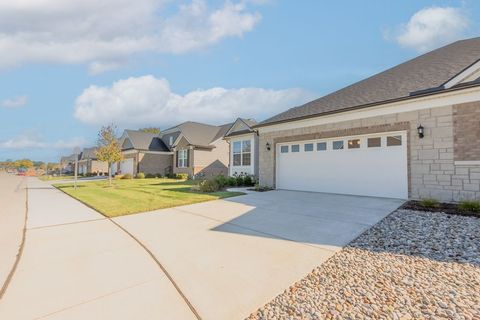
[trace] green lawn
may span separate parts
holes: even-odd
[[[60,176],[54,176],[50,175],[46,176],[44,175],[37,178],[41,179],[39,180],[46,181],[63,180],[67,180],[72,179],[75,177],[73,176],[64,176],[66,175]]]
[[[167,179],[127,179],[123,180],[114,180],[112,188],[108,186],[108,181],[105,180],[92,182],[86,182],[77,185],[77,190],[74,190],[73,184],[58,184],[53,186],[81,201],[105,215],[109,217],[114,217],[129,214],[202,202],[235,196],[241,195],[243,193],[222,191],[213,193],[203,193],[190,190],[194,182],[181,180]]]

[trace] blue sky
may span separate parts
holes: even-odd
[[[475,1],[304,1],[257,0],[228,1],[106,0],[65,1],[57,0],[20,0],[0,6],[0,160],[26,157],[38,160],[57,161],[60,155],[70,153],[74,146],[94,145],[99,126],[115,122],[119,129],[152,126],[166,127],[187,120],[203,121],[218,124],[233,121],[236,116],[249,117],[261,120],[292,107],[316,98],[449,42],[479,35],[480,28],[474,18],[480,16],[480,4]]]

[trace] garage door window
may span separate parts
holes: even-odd
[[[327,150],[327,143],[325,142],[319,142],[321,143],[317,143],[317,151],[323,151]]]
[[[398,146],[402,145],[402,137],[400,136],[388,136],[387,139],[387,146]]]
[[[298,143],[297,145],[292,145],[291,147],[291,151],[294,152],[299,152],[300,150]]]
[[[376,147],[381,147],[381,138],[379,137],[375,137],[373,138],[368,138],[367,143],[367,144],[369,148]]]
[[[333,145],[332,146],[334,150],[339,150],[344,149],[344,142],[342,141],[333,141]]]
[[[353,139],[348,141],[348,149],[356,149],[360,148],[360,139]]]
[[[281,153],[288,153],[289,147],[287,146],[281,146],[281,151],[280,149]]]
[[[309,144],[305,144],[304,147],[304,151],[307,152],[313,151],[313,143],[307,143]]]

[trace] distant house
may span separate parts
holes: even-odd
[[[84,148],[80,155],[80,158],[78,162],[78,174],[104,174],[108,173],[108,164],[97,159],[96,153],[97,147],[92,147],[90,148]]]
[[[258,123],[255,120],[249,119],[238,118],[225,135],[225,140],[230,144],[229,153],[229,175],[233,176],[236,175],[251,175],[258,176],[258,153],[259,151],[258,136],[256,132],[252,127]]]
[[[146,174],[158,174],[165,175],[171,173],[172,171],[173,152],[167,147],[158,134],[143,132],[144,131],[125,130],[120,140],[120,144],[123,156],[123,160],[119,163],[113,165],[113,173],[130,174],[135,175],[139,172],[142,172]]]
[[[62,174],[66,174],[73,173],[74,171],[75,160],[75,156],[76,155],[72,154],[68,156],[62,156],[60,160],[60,170]],[[79,155],[76,156],[79,157]]]
[[[228,144],[223,138],[232,125],[231,123],[219,126],[210,125],[196,122],[186,122],[163,131],[161,138],[165,144],[173,153],[172,166],[173,164],[173,172],[178,174],[182,173],[197,177],[210,177],[221,174],[228,175],[229,157],[229,148]]]

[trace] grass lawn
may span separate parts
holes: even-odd
[[[58,176],[47,175],[49,176],[42,175],[44,176],[39,176],[38,178],[43,181],[47,181],[62,180],[67,180],[72,179],[74,178],[73,174],[71,177],[70,175],[64,176],[66,175]]]
[[[194,182],[181,180],[167,179],[126,179],[124,180],[114,180],[112,188],[108,186],[108,181],[87,182],[77,185],[77,190],[74,190],[73,184],[59,184],[54,186],[62,191],[83,202],[105,215],[109,217],[114,217],[129,214],[202,202],[235,196],[241,195],[243,193],[222,191],[211,193],[203,193],[190,190]]]

